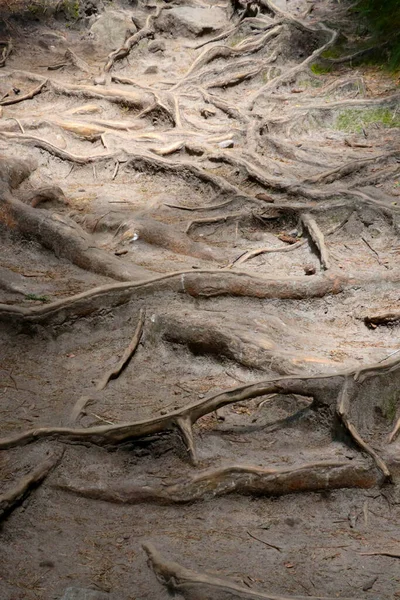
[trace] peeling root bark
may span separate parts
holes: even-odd
[[[23,500],[29,492],[40,484],[47,476],[59,463],[64,452],[59,452],[46,460],[24,477],[13,487],[8,491],[0,495],[0,521],[7,517]]]
[[[145,311],[141,308],[139,315],[139,320],[134,333],[133,337],[131,341],[117,365],[102,377],[96,385],[96,390],[103,390],[107,385],[110,379],[117,378],[131,359],[139,344],[142,336],[145,319]]]
[[[371,469],[371,465],[367,463],[321,461],[302,465],[298,467],[274,468],[262,468],[257,466],[236,464],[214,469],[207,469],[172,484],[164,481],[162,486],[134,486],[127,484],[96,485],[92,486],[86,484],[82,485],[68,482],[56,483],[57,488],[88,498],[115,503],[130,504],[147,503],[151,502],[164,505],[190,503],[234,493],[237,494],[259,496],[277,496],[295,493],[302,493],[332,489],[353,488],[370,489],[382,483],[382,477],[377,469]]]
[[[180,565],[174,562],[165,560],[152,544],[144,543],[143,548],[148,557],[148,564],[153,570],[158,580],[171,591],[176,592],[188,599],[218,600],[219,598],[267,600],[305,600],[305,596],[291,596],[273,595],[266,592],[258,591],[243,587],[231,581],[210,575],[195,572]],[[324,597],[306,596],[310,600],[329,600]],[[351,600],[361,600],[354,596]],[[350,600],[343,598],[341,600]]]

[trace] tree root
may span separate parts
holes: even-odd
[[[326,270],[330,268],[330,261],[323,234],[315,220],[310,214],[306,213],[301,215],[301,221],[303,225],[308,232],[312,241],[313,241],[319,252],[322,267]]]
[[[49,84],[53,90],[57,93],[69,96],[74,96],[84,98],[94,98],[106,100],[113,103],[138,109],[145,109],[152,105],[152,94],[147,93],[127,92],[116,87],[106,87],[103,92],[98,86],[88,86],[69,84],[62,85],[52,80]]]
[[[262,36],[260,40],[252,41],[244,45],[239,48],[222,45],[220,46],[214,46],[203,51],[194,61],[182,79],[177,82],[170,90],[171,91],[175,90],[185,82],[193,72],[197,71],[210,62],[219,58],[227,59],[232,57],[243,56],[257,52],[263,48],[267,42],[280,34],[283,29],[282,25],[276,24],[273,28]]]
[[[196,572],[181,566],[177,563],[165,560],[152,544],[144,543],[143,548],[148,557],[148,563],[154,572],[158,580],[172,592],[176,592],[188,599],[201,598],[205,600],[224,598],[248,600],[305,600],[305,596],[288,596],[276,595],[243,587],[230,580]],[[330,600],[324,597],[306,596],[311,600]],[[360,600],[354,596],[351,600]],[[350,600],[343,598],[340,600]]]
[[[396,271],[384,273],[378,277],[373,275],[369,278],[350,278],[341,274],[329,274],[299,277],[290,277],[278,279],[257,277],[246,272],[235,271],[207,270],[202,269],[197,271],[179,271],[155,277],[150,276],[138,282],[118,283],[98,287],[71,297],[41,306],[37,306],[30,308],[0,304],[0,319],[16,323],[28,322],[32,324],[47,322],[61,313],[65,321],[68,315],[88,314],[97,312],[104,307],[105,297],[109,306],[128,303],[135,294],[140,294],[144,291],[158,291],[164,287],[196,297],[210,297],[224,295],[277,299],[303,299],[321,297],[331,294],[337,294],[352,287],[385,281],[395,283],[400,282],[400,272]]]
[[[91,485],[66,482],[56,483],[57,488],[84,497],[104,501],[123,504],[156,503],[165,505],[191,503],[201,500],[208,500],[230,494],[261,496],[278,496],[295,493],[302,493],[333,489],[353,488],[370,489],[382,483],[382,478],[377,469],[371,469],[371,465],[363,463],[322,461],[317,463],[304,464],[298,467],[272,468],[263,468],[258,466],[235,464],[214,469],[207,469],[174,483],[163,482],[161,486],[144,485],[138,486],[126,484]]]
[[[373,458],[377,466],[383,474],[386,480],[391,481],[391,474],[389,468],[379,455],[375,452],[371,446],[363,440],[353,423],[350,422],[348,412],[352,396],[355,392],[356,382],[355,378],[346,377],[339,395],[338,398],[337,409],[337,413],[342,423],[356,444],[358,446]]]
[[[292,251],[304,245],[308,240],[304,239],[290,245],[286,245],[282,247],[264,247],[260,248],[250,251],[246,252],[240,256],[227,266],[227,268],[231,268],[235,265],[239,265],[255,257],[265,253],[287,252]]]
[[[248,105],[249,110],[252,111],[259,97],[267,92],[272,92],[280,85],[289,80],[293,80],[296,75],[304,70],[309,65],[313,63],[318,57],[335,43],[338,37],[338,33],[321,24],[322,29],[330,34],[330,38],[324,45],[317,49],[307,58],[303,62],[280,75],[267,83],[252,94]]]
[[[37,137],[1,131],[0,134],[0,139],[13,139],[20,143],[31,146],[44,150],[56,157],[79,165],[85,165],[93,163],[97,161],[115,159],[116,155],[115,153],[94,155],[95,156],[80,156],[72,154],[54,145],[47,141]]]
[[[154,323],[157,333],[164,339],[170,342],[187,345],[190,350],[196,354],[206,354],[228,358],[246,367],[268,371],[272,370],[283,375],[297,373],[301,364],[306,362],[308,366],[317,365],[319,369],[323,364],[332,365],[331,361],[315,356],[309,356],[280,346],[273,338],[280,338],[284,333],[285,324],[279,319],[269,318],[265,325],[260,325],[251,320],[246,320],[238,318],[234,320],[216,314],[204,316],[203,311],[183,311],[179,315],[171,314],[157,316]],[[291,336],[290,341],[294,346],[299,345],[294,342],[295,338]]]
[[[38,486],[59,463],[64,452],[58,452],[46,460],[19,481],[18,484],[13,487],[8,491],[0,495],[0,521],[5,519],[24,499],[31,490]]]
[[[364,442],[347,417],[347,406],[355,395],[355,386],[368,379],[396,374],[400,369],[400,361],[396,359],[368,366],[359,371],[350,371],[322,376],[282,377],[263,381],[253,384],[240,386],[197,402],[163,416],[131,423],[107,425],[86,429],[55,427],[38,428],[19,433],[0,439],[0,450],[12,448],[48,438],[61,440],[67,442],[87,442],[99,445],[116,445],[124,442],[159,434],[179,430],[186,444],[193,464],[197,463],[193,439],[192,426],[201,417],[230,404],[270,394],[296,394],[313,398],[313,407],[329,407],[333,410],[334,406],[345,428],[360,447],[373,458],[386,478],[390,479],[390,472],[380,457]],[[352,380],[353,389],[352,396],[349,395],[347,385]],[[383,393],[380,402],[384,401]]]
[[[139,344],[142,336],[145,319],[145,313],[143,309],[140,309],[139,318],[132,340],[124,352],[122,357],[115,367],[114,367],[99,380],[96,386],[96,390],[104,390],[110,379],[117,378],[131,359]]]
[[[50,249],[58,256],[64,257],[83,269],[119,280],[131,281],[136,278],[142,278],[147,276],[151,273],[139,266],[125,265],[116,257],[109,254],[104,250],[93,246],[93,242],[80,226],[67,217],[57,215],[29,206],[18,200],[5,195],[0,200],[0,205],[4,206],[18,231],[24,236],[35,239],[45,247]]]
[[[128,56],[133,47],[138,44],[142,40],[155,34],[154,23],[161,13],[164,7],[159,6],[154,14],[150,14],[147,18],[145,27],[140,30],[128,38],[121,47],[109,54],[108,58],[103,70],[106,73],[110,71],[116,61],[124,58]]]
[[[400,320],[400,310],[395,309],[388,312],[382,313],[378,313],[369,315],[364,318],[365,325],[376,325],[374,326],[382,325],[386,325],[396,323]]]
[[[0,105],[3,106],[7,106],[16,104],[22,102],[26,100],[31,99],[42,91],[48,82],[49,81],[45,80],[42,82],[35,88],[30,92],[24,95],[15,97],[16,98],[5,99],[1,101],[0,100]]]
[[[6,62],[12,51],[13,47],[11,39],[6,42],[2,42],[1,44],[3,47],[1,52],[0,61],[0,68],[4,67],[6,64]]]

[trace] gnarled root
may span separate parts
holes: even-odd
[[[132,265],[126,266],[116,257],[99,248],[94,247],[91,239],[80,226],[69,218],[37,209],[7,195],[3,195],[0,204],[7,212],[14,225],[23,236],[34,238],[45,247],[51,249],[58,256],[64,257],[83,269],[104,275],[117,280],[128,281],[149,276],[150,272],[138,266]]]
[[[160,582],[171,590],[183,595],[187,599],[217,600],[218,598],[266,600],[304,600],[304,596],[299,597],[293,596],[272,595],[266,592],[258,591],[240,586],[234,582],[214,576],[196,572],[181,566],[177,563],[165,560],[152,544],[144,543],[143,548],[148,557],[148,562]],[[308,596],[309,600],[329,600],[326,598]],[[360,600],[354,596],[351,600]],[[343,598],[340,600],[350,600]]]
[[[351,461],[346,462],[321,462],[306,464],[297,467],[275,468],[264,468],[239,464],[202,471],[178,482],[169,484],[164,481],[162,486],[132,486],[128,484],[91,486],[65,482],[55,484],[58,488],[85,497],[110,502],[132,504],[152,502],[162,504],[188,503],[233,493],[238,494],[260,496],[276,496],[295,493],[345,488],[359,488],[368,489],[374,487],[382,482],[382,477],[377,469],[371,468],[371,464]]]

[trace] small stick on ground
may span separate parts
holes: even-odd
[[[11,489],[0,496],[0,521],[9,515],[23,500],[30,491],[41,483],[59,462],[61,459],[63,452],[53,455],[38,466],[25,476],[13,487]]]
[[[400,553],[398,553],[383,551],[381,552],[378,551],[374,552],[370,552],[360,553],[360,555],[367,556],[385,556],[395,558],[400,558]]]
[[[247,534],[252,538],[257,541],[258,541],[267,546],[271,548],[275,549],[280,552],[281,552],[281,548],[275,545],[269,543],[255,536],[251,533],[248,531],[247,530]]]
[[[129,345],[117,365],[107,373],[99,381],[96,386],[96,390],[103,390],[107,385],[110,379],[113,379],[118,377],[132,357],[136,350],[140,342],[142,336],[145,319],[145,311],[141,308],[139,315],[139,320],[135,330],[134,335]]]

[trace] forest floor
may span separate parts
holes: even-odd
[[[400,136],[399,86],[397,80],[374,66],[346,57],[360,50],[347,3],[261,0],[247,7],[219,1],[184,0],[166,3],[82,3],[84,12],[71,19],[75,4],[57,2],[58,16],[34,1],[24,16],[8,15],[1,24],[0,128],[0,600],[146,600],[170,597],[164,582],[181,598],[377,598],[387,600],[400,597],[400,440]]]

